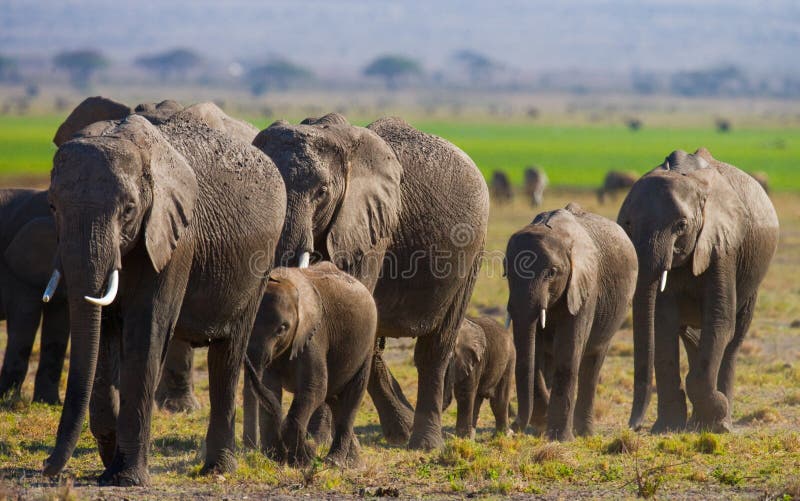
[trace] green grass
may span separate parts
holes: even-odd
[[[795,167],[800,154],[800,128],[735,129],[727,134],[720,133],[711,128],[647,128],[633,132],[622,126],[549,126],[514,123],[481,123],[473,121],[414,121],[414,125],[425,131],[439,135],[455,143],[470,155],[487,177],[495,169],[506,170],[514,182],[521,182],[524,167],[533,163],[543,167],[554,185],[590,187],[599,185],[608,169],[633,170],[641,173],[658,164],[674,149],[692,151],[701,146],[709,148],[715,157],[749,171],[764,171],[769,175],[771,187],[781,190],[800,190],[800,170]],[[55,148],[50,141],[63,117],[57,116],[29,117],[0,116],[0,175],[13,176],[33,174],[44,175],[49,171]],[[255,122],[264,127],[271,121],[262,119]]]

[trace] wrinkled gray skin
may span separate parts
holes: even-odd
[[[40,320],[42,321],[40,357],[34,387],[33,401],[54,404],[59,404],[59,385],[69,334],[68,314],[64,291],[59,289],[49,303],[42,303],[42,296],[52,271],[56,249],[56,236],[54,223],[48,204],[46,191],[22,189],[2,189],[0,193],[0,318],[7,321],[8,341],[0,374],[0,397],[11,393],[12,398],[20,398],[20,389],[27,373],[29,360]]]
[[[93,123],[62,144],[55,155],[49,197],[54,212],[59,244],[57,253],[67,291],[70,314],[71,352],[67,391],[54,449],[44,466],[45,475],[59,474],[76,446],[87,409],[91,406],[90,424],[106,469],[99,479],[103,484],[140,485],[149,483],[147,463],[153,397],[168,341],[172,336],[197,346],[209,346],[208,357],[211,408],[203,473],[235,470],[234,444],[235,390],[247,343],[267,278],[251,271],[252,259],[274,255],[285,214],[285,188],[274,164],[257,150],[191,118],[176,116],[157,127],[136,114],[122,120]],[[112,316],[100,337],[100,307],[87,301],[84,296],[103,297],[113,270],[119,270],[119,291],[110,311]]]
[[[444,373],[475,281],[485,238],[488,216],[488,191],[483,177],[468,156],[450,143],[417,130],[398,118],[383,118],[365,128],[352,126],[341,115],[331,114],[318,120],[308,119],[298,126],[280,120],[261,132],[253,143],[274,160],[287,185],[288,212],[276,259],[285,264],[295,265],[303,251],[315,251],[315,260],[330,260],[372,290],[379,312],[378,337],[417,337],[414,358],[419,374],[417,408],[413,410],[383,361],[379,344],[373,363],[368,391],[378,411],[385,437],[393,443],[406,443],[413,448],[431,449],[442,444],[441,415]]]
[[[502,204],[509,203],[513,198],[513,190],[510,182],[505,172],[499,170],[495,170],[492,175],[491,184],[491,200],[496,203]]]
[[[593,434],[593,402],[601,368],[611,340],[623,321],[635,289],[637,266],[635,250],[622,229],[611,220],[583,211],[577,204],[569,204],[566,208],[539,214],[531,224],[512,235],[508,243],[506,256],[509,291],[508,311],[512,320],[516,355],[516,382],[519,408],[514,431],[523,431],[530,425],[545,424],[545,433],[552,440],[571,440],[574,434],[587,435]],[[542,310],[546,310],[546,323],[542,329]]]
[[[165,100],[158,103],[141,103],[133,109],[128,106],[104,97],[89,97],[78,105],[65,120],[56,133],[53,141],[58,146],[67,141],[77,131],[93,123],[108,120],[120,120],[131,114],[141,115],[155,125],[160,125],[175,116],[198,121],[213,129],[224,132],[237,140],[250,144],[258,133],[258,129],[246,122],[229,117],[216,105],[208,102],[200,103],[185,107],[173,100]],[[161,378],[155,396],[156,403],[163,409],[173,412],[189,412],[201,407],[193,392],[194,386],[192,376],[193,354],[190,344],[174,338],[169,345]]]
[[[607,172],[602,185],[598,190],[597,195],[599,204],[603,204],[608,196],[616,197],[618,193],[628,190],[636,181],[639,177],[636,173],[628,171],[612,171]]]
[[[333,438],[326,460],[340,466],[354,466],[359,464],[359,444],[353,430],[354,421],[366,390],[375,340],[377,310],[370,291],[354,278],[339,270],[331,262],[323,262],[305,269],[291,268],[276,268],[271,274],[248,347],[248,357],[254,369],[246,380],[246,393],[256,388],[262,406],[259,423],[262,450],[274,459],[298,466],[308,465],[315,456],[315,448],[309,445],[306,439],[308,424],[313,412],[326,402],[332,410]],[[285,420],[280,403],[283,389],[295,394]],[[246,430],[254,440],[259,430]]]
[[[660,165],[636,182],[621,207],[618,220],[636,246],[640,270],[633,305],[635,370],[633,406],[629,425],[640,429],[650,398],[652,373],[654,366],[658,393],[658,417],[651,431],[657,433],[692,428],[718,432],[730,430],[736,354],[746,334],[753,314],[758,289],[776,249],[779,229],[776,213],[765,192],[752,177],[732,166],[715,160],[707,150],[701,148],[694,154],[676,150]],[[685,394],[681,384],[679,358],[679,338],[683,339],[689,362]],[[686,393],[693,404],[692,419],[687,423]],[[665,290],[659,292],[664,271],[668,271]]]
[[[545,190],[549,183],[549,181],[547,176],[543,169],[531,166],[525,169],[524,176],[524,186],[525,194],[532,206],[537,207],[541,205],[543,201],[543,195]]]
[[[463,437],[474,438],[481,405],[485,399],[489,399],[495,422],[496,432],[503,435],[509,431],[508,424],[509,404],[515,364],[515,350],[512,335],[497,322],[487,317],[474,318],[466,316],[459,330],[455,350],[448,366],[445,381],[444,410],[448,407],[454,395],[457,403],[457,412],[456,435]]]

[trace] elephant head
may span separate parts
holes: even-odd
[[[487,347],[486,335],[481,327],[465,317],[459,330],[454,351],[449,363],[445,377],[445,389],[442,409],[445,410],[451,402],[455,386],[469,377],[483,358]]]
[[[629,424],[636,429],[640,426],[650,398],[654,360],[654,318],[657,293],[665,290],[669,271],[685,267],[695,276],[703,274],[708,268],[712,260],[729,253],[736,248],[741,237],[742,203],[729,181],[722,176],[715,166],[716,162],[707,150],[699,149],[693,155],[679,150],[670,154],[663,163],[637,181],[631,189],[623,203],[618,216],[618,223],[627,233],[635,247],[639,264],[639,272],[633,305],[635,378],[634,402]]]
[[[566,208],[537,215],[533,222],[513,235],[509,240],[506,253],[506,271],[509,288],[508,312],[513,324],[514,341],[517,354],[516,377],[519,406],[517,422],[520,429],[525,429],[532,414],[535,374],[534,349],[537,327],[547,329],[547,310],[558,310],[574,317],[580,314],[594,294],[597,286],[597,249],[592,239],[575,217],[580,208],[571,203]]]
[[[376,134],[370,130],[349,124],[341,115],[331,114],[319,119],[307,119],[297,126],[279,120],[260,133],[252,143],[273,159],[282,175],[287,189],[287,216],[276,254],[276,265],[307,264],[308,258],[302,256],[316,252],[348,272],[357,269],[365,255],[393,232],[398,222],[401,203],[400,188],[402,169],[393,150]]]
[[[71,140],[61,145],[54,158],[49,198],[58,237],[58,256],[68,289],[71,336],[71,358],[66,396],[58,431],[55,449],[45,464],[45,474],[57,474],[71,455],[79,436],[89,401],[97,360],[100,329],[100,307],[114,302],[123,257],[136,248],[141,248],[156,274],[165,268],[192,218],[198,192],[195,174],[186,161],[167,141],[160,131],[142,117],[132,115],[120,122],[100,122],[85,128]]]

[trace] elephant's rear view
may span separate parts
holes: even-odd
[[[777,247],[779,224],[774,207],[757,181],[743,171],[713,158],[708,150],[701,148],[693,154],[678,150],[669,155],[662,164],[645,175],[633,185],[620,210],[618,221],[633,241],[639,261],[639,274],[633,306],[635,375],[633,407],[629,426],[641,427],[650,397],[652,372],[655,367],[658,396],[658,417],[651,431],[662,432],[684,429],[687,425],[686,393],[693,404],[692,418],[688,423],[693,429],[730,430],[734,373],[736,355],[752,320],[758,289]],[[681,382],[679,358],[679,337],[684,341],[690,367],[684,391]]]

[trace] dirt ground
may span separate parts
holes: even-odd
[[[22,402],[7,402],[0,410],[0,498],[207,498],[240,499],[270,497],[337,498],[387,496],[438,498],[492,497],[589,498],[629,498],[644,494],[673,499],[717,498],[800,499],[800,284],[800,195],[779,192],[772,196],[781,220],[781,244],[761,291],[752,328],[739,356],[734,413],[735,431],[726,435],[673,434],[656,436],[625,430],[632,399],[633,370],[631,330],[627,327],[618,332],[603,370],[596,403],[597,435],[564,444],[551,444],[534,435],[493,436],[494,423],[488,405],[483,408],[476,441],[454,439],[455,405],[444,413],[446,444],[440,451],[422,452],[389,446],[381,437],[377,416],[369,397],[364,400],[356,428],[362,446],[363,468],[347,470],[332,469],[320,461],[302,471],[268,461],[260,452],[240,450],[238,471],[230,476],[199,477],[202,446],[209,409],[205,350],[196,353],[197,394],[204,407],[192,415],[155,412],[150,464],[153,485],[145,488],[98,488],[95,480],[103,468],[87,425],[72,460],[61,478],[52,480],[40,476],[40,466],[53,444],[61,408]],[[469,312],[488,315],[502,321],[508,293],[500,269],[488,262],[482,271]],[[493,207],[486,248],[490,251],[503,250],[510,234],[531,220],[537,211],[518,198],[511,205]],[[416,395],[416,377],[412,359],[413,340],[401,339],[388,342],[390,366],[412,403]],[[578,201],[584,208],[614,218],[621,199],[599,206],[592,193],[559,191],[546,195],[545,210],[564,206],[569,201]],[[37,360],[33,361],[23,394],[30,395]],[[656,404],[651,403],[646,424],[653,424]],[[5,345],[5,336],[0,336],[0,352]],[[241,434],[241,411],[236,430]]]

